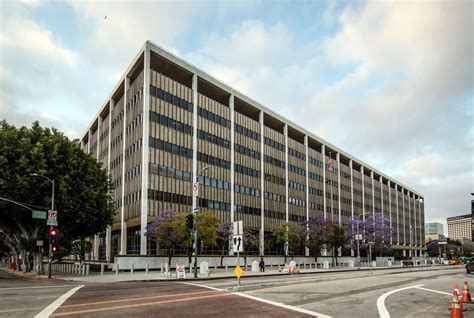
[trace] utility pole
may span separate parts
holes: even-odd
[[[197,207],[193,207],[193,213],[195,214],[194,219],[194,242],[193,246],[194,254],[194,278],[198,278],[197,273],[197,252],[198,254],[197,245],[197,230],[198,232],[197,224],[197,220],[199,208],[200,204],[197,204]],[[197,184],[197,191],[194,187],[193,190],[193,196],[195,196],[195,200],[192,201],[197,203],[198,198],[199,180],[199,175],[204,171],[210,168],[210,166],[206,166],[201,169],[200,169],[195,178],[195,184]],[[195,186],[194,184],[193,187]]]

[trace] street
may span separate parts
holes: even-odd
[[[453,285],[458,284],[462,290],[463,281],[467,280],[472,290],[474,283],[473,275],[466,275],[463,267],[435,269],[425,268],[420,271],[412,271],[408,269],[386,270],[370,272],[338,273],[252,277],[243,278],[240,291],[236,291],[236,280],[232,278],[214,280],[184,281],[142,281],[107,283],[81,283],[25,281],[10,277],[1,272],[0,291],[0,317],[33,317],[61,296],[69,292],[69,297],[59,304],[50,317],[186,317],[190,315],[194,317],[329,317],[448,317],[452,298]],[[465,317],[474,317],[474,305],[466,304]]]

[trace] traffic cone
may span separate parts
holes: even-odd
[[[461,300],[464,303],[471,303],[472,301],[470,293],[468,283],[467,285],[467,281],[465,281]]]
[[[450,318],[464,318],[462,310],[462,303],[459,299],[457,290],[457,286],[456,284],[453,293],[453,297],[452,301]]]

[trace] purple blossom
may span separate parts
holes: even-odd
[[[144,235],[149,239],[156,237],[158,225],[163,222],[168,222],[177,220],[177,214],[176,210],[172,209],[167,209],[169,210],[158,212],[153,221],[146,226],[146,231]]]
[[[219,223],[218,226],[217,230],[218,238],[224,241],[228,241],[229,240],[233,233],[233,223],[230,221],[224,221],[226,222]]]

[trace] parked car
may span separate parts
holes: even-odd
[[[466,264],[466,272],[467,274],[474,273],[474,259],[471,259],[469,263]]]
[[[412,268],[414,265],[414,263],[412,259],[406,259],[402,260],[403,267],[411,266]]]

